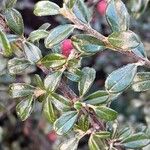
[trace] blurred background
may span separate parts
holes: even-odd
[[[16,76],[12,76],[8,75],[7,64],[8,60],[0,55],[0,150],[57,150],[57,146],[61,141],[65,140],[65,137],[58,137],[52,129],[50,125],[44,118],[41,113],[41,107],[40,103],[37,103],[35,109],[30,118],[23,122],[22,123],[16,115],[15,110],[16,101],[9,96],[8,89],[9,84],[16,82],[31,82],[34,74],[37,73],[43,75],[41,71],[34,68],[23,74]],[[130,88],[120,96],[112,103],[111,107],[118,111],[120,115],[118,118],[120,126],[125,125],[129,126],[135,130],[141,130],[146,125],[150,126],[150,91],[145,92],[141,93],[135,93]],[[114,70],[130,62],[135,61],[116,52],[108,50],[88,58],[84,58],[82,62],[82,66],[87,66],[94,67],[97,72],[97,76],[94,84],[91,89],[90,93],[91,92],[104,88],[104,83],[107,76],[109,74]],[[131,20],[131,30],[138,34],[143,42],[144,43],[148,58],[150,58],[150,3],[145,10],[144,5],[147,0],[124,0],[127,6],[129,11],[132,15]],[[50,29],[55,27],[60,24],[64,24],[68,21],[60,16],[41,17],[37,17],[33,14],[33,10],[34,4],[39,0],[18,0],[16,7],[21,13],[23,17],[25,26],[25,36],[28,37],[29,33],[34,30],[38,29],[41,25],[47,22],[51,24]],[[106,21],[105,17],[103,13],[99,8],[99,0],[86,0],[88,6],[93,12],[93,18],[91,22],[91,26],[98,31],[107,36],[111,33],[111,31]],[[86,137],[80,142],[79,149],[88,150]],[[49,53],[49,51],[45,49],[41,41],[40,45],[43,53]],[[63,0],[52,0],[60,6],[62,6]],[[70,83],[70,85],[76,92],[76,84]],[[145,68],[139,68],[139,71],[145,70],[149,71]],[[147,147],[142,150],[150,150],[150,147]]]

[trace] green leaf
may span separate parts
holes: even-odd
[[[110,26],[114,32],[125,31],[127,31],[129,29],[130,17],[126,7],[124,3],[120,0],[111,0],[108,5],[106,11],[106,17],[108,22]]]
[[[95,79],[96,73],[96,71],[92,68],[86,67],[82,69],[82,75],[81,79],[78,84],[78,87],[80,96],[84,96],[86,94],[93,83]]]
[[[47,96],[43,104],[43,113],[46,118],[50,123],[54,123],[56,119],[56,116],[53,104],[52,103],[52,99],[50,95],[48,96]]]
[[[39,27],[39,30],[46,30],[52,25],[49,23],[45,23]]]
[[[24,25],[23,20],[21,15],[17,10],[12,8],[12,9],[7,10],[5,13],[5,17],[7,24],[11,30],[15,33],[19,35],[22,35],[24,32]]]
[[[4,105],[1,103],[0,104],[0,113],[4,112],[6,110]]]
[[[52,92],[55,91],[59,84],[62,76],[62,72],[61,71],[57,71],[52,73],[48,75],[47,75],[44,81],[44,85],[46,89]]]
[[[61,150],[77,150],[79,142],[79,140],[83,137],[82,133],[81,135],[77,133],[78,134],[76,134],[72,137],[67,140],[65,140],[65,142],[61,144],[60,149]]]
[[[37,16],[42,16],[55,15],[59,14],[59,11],[60,7],[56,4],[52,2],[48,1],[41,1],[37,3],[36,4],[34,8],[34,14]]]
[[[89,119],[87,115],[85,116],[86,115],[81,115],[79,119],[78,118],[77,129],[79,129],[85,132],[88,130],[90,126]]]
[[[127,148],[136,149],[137,148],[141,148],[149,144],[150,144],[150,139],[144,134],[146,133],[141,133],[143,132],[132,135],[124,140],[122,142],[123,146],[125,146]]]
[[[106,90],[110,93],[119,93],[123,91],[128,88],[131,84],[132,83],[137,71],[137,65],[135,64],[129,64],[125,66],[116,70],[109,75],[106,80],[105,85]]]
[[[90,138],[88,142],[89,148],[91,150],[108,150],[108,147],[104,139],[100,137],[95,136],[95,134],[91,134]]]
[[[117,48],[121,48],[121,50],[125,51],[129,51],[130,49],[130,51],[140,45],[141,42],[140,41],[139,37],[133,32],[129,30],[130,31],[115,32],[108,36],[108,40],[112,45],[113,46]]]
[[[39,30],[36,30],[30,33],[28,40],[32,42],[39,41],[41,39],[43,39],[47,37],[49,33],[49,32],[42,29],[37,29]]]
[[[133,81],[132,87],[134,91],[138,91],[137,92],[150,90],[150,72],[139,72],[141,73],[137,73]]]
[[[41,51],[38,47],[33,44],[29,42],[25,42],[23,46],[24,48],[25,53],[27,58],[30,62],[35,63],[39,61],[42,57]]]
[[[108,92],[100,90],[98,91],[97,91],[86,97],[84,101],[86,104],[96,105],[103,104],[103,103],[107,102],[108,98],[109,100],[109,96]]]
[[[49,54],[42,58],[38,63],[43,65],[48,68],[55,68],[63,66],[65,64],[67,60],[67,58],[63,55],[55,53],[51,53],[53,54]]]
[[[12,50],[9,42],[6,35],[5,34],[5,33],[0,30],[0,48],[2,49],[3,53],[3,55],[7,57],[12,55]]]
[[[69,9],[72,9],[75,4],[77,0],[64,0],[64,1]]]
[[[142,42],[137,46],[137,47],[132,49],[132,52],[138,56],[143,58],[147,58],[146,52],[144,46]]]
[[[78,112],[74,111],[70,111],[65,113],[61,116],[61,117],[56,120],[54,124],[54,129],[58,135],[61,135],[66,134],[70,129],[71,131],[71,129],[74,125],[76,121],[78,116]]]
[[[59,94],[55,93],[51,93],[51,96],[52,102],[57,109],[58,110],[64,112],[64,111],[68,111],[70,109],[71,103],[70,105],[70,100]]]
[[[14,83],[10,86],[10,90],[12,98],[16,98],[28,96],[33,94],[35,89],[36,88],[28,84],[22,83]]]
[[[47,48],[51,48],[55,45],[58,44],[66,38],[68,38],[71,34],[73,31],[75,27],[76,26],[69,24],[65,24],[67,25],[60,25],[55,28],[51,30],[48,36],[45,40],[45,45]]]
[[[74,46],[79,52],[84,53],[94,53],[98,52],[103,51],[105,47],[104,48],[104,43],[99,40],[96,38],[90,35],[86,34],[78,34],[80,35],[76,35],[72,37],[73,44]]]
[[[30,96],[24,99],[18,104],[17,103],[16,110],[17,114],[22,121],[25,121],[31,114],[33,110],[34,102],[35,102],[33,98],[33,96]]]
[[[18,74],[24,72],[26,68],[27,69],[30,65],[31,67],[31,64],[28,60],[21,58],[22,59],[18,58],[14,58],[8,61],[8,69],[10,74]]]
[[[119,131],[119,135],[118,133],[119,139],[124,139],[128,137],[132,134],[132,132],[130,128],[126,127],[126,128],[121,129],[121,131]]]
[[[149,1],[150,0],[137,0],[139,1],[135,0],[131,0],[133,1],[129,1],[129,5],[132,16],[137,19],[140,17],[141,17],[141,16],[145,11],[148,5]]]
[[[106,139],[110,138],[111,134],[110,132],[106,131],[102,131],[98,132],[95,132],[93,136],[94,136],[100,139]]]
[[[64,72],[64,75],[70,80],[74,82],[79,82],[81,78],[82,74],[82,72],[78,69],[71,69],[67,72]]]
[[[94,107],[96,106],[91,106],[91,109],[92,107],[98,117],[106,121],[112,121],[116,119],[118,114],[118,113],[110,108],[104,106],[100,106]]]
[[[10,8],[14,7],[15,3],[16,5],[17,0],[5,0],[4,3],[4,4],[7,9]]]
[[[34,78],[34,82],[37,86],[38,87],[41,89],[44,89],[44,84],[41,78],[38,74],[35,74]]]
[[[91,19],[91,11],[90,13],[89,9],[84,2],[84,0],[77,0],[76,3],[76,4],[73,10],[78,19],[79,19],[83,22],[85,23],[89,23]]]

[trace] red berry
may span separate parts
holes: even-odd
[[[48,133],[47,136],[48,140],[52,142],[55,142],[57,140],[57,136],[55,131],[52,131]]]
[[[69,56],[73,48],[72,41],[69,39],[67,39],[63,41],[61,45],[62,54],[66,56],[67,58]]]
[[[97,10],[99,13],[99,14],[103,16],[104,14],[105,16],[107,5],[107,1],[106,0],[102,0],[98,2],[97,6]]]

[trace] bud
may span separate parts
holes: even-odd
[[[66,56],[67,58],[69,56],[73,48],[72,41],[69,39],[67,39],[63,41],[61,45],[61,48],[62,54]]]
[[[103,16],[104,14],[105,16],[107,5],[107,1],[105,0],[100,0],[97,5],[97,10],[99,13],[99,14]]]

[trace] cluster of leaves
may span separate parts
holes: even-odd
[[[4,6],[1,12],[11,33],[6,33],[4,29],[0,26],[0,44],[1,52],[5,57],[14,58],[8,60],[8,65],[9,73],[13,75],[21,74],[30,67],[37,67],[43,70],[46,76],[43,80],[39,75],[35,75],[35,81],[36,85],[32,85],[25,83],[13,83],[10,87],[11,98],[18,98],[22,101],[17,104],[16,109],[17,113],[21,120],[26,120],[31,114],[36,102],[41,102],[43,114],[52,125],[57,134],[62,135],[66,135],[71,130],[75,132],[75,136],[64,143],[59,148],[63,150],[68,149],[74,150],[77,149],[80,139],[88,134],[90,135],[89,142],[89,148],[92,150],[104,149],[102,150],[115,149],[119,147],[124,147],[134,149],[144,147],[150,143],[150,138],[147,133],[148,129],[143,130],[139,133],[134,133],[128,128],[119,129],[116,126],[117,112],[109,107],[111,102],[115,99],[128,88],[132,86],[134,91],[145,91],[150,89],[150,72],[137,72],[138,66],[142,66],[147,59],[143,44],[137,35],[129,29],[130,17],[125,5],[121,0],[109,0],[106,12],[106,18],[112,30],[112,34],[107,37],[107,42],[101,40],[94,34],[81,34],[73,35],[75,28],[84,30],[78,25],[82,25],[86,28],[93,30],[90,26],[90,22],[92,17],[91,13],[83,0],[64,0],[63,9],[51,1],[41,1],[36,4],[34,10],[34,14],[38,16],[57,15],[61,15],[77,24],[71,24],[60,25],[49,31],[50,24],[46,23],[41,26],[38,30],[31,32],[28,38],[24,38],[24,23],[21,15],[17,10],[13,8],[17,0],[6,0],[3,5]],[[105,90],[100,90],[88,95],[87,93],[95,80],[96,72],[93,68],[86,67],[81,69],[81,61],[85,56],[89,56],[107,49],[108,48],[118,51],[126,52],[129,51],[143,60],[136,63],[129,64],[112,72],[107,78],[105,84]],[[62,82],[63,78],[67,78],[72,81],[78,83],[78,87],[79,95],[73,98],[62,95],[57,91]],[[73,47],[68,57],[61,53],[61,44],[63,40],[71,36]],[[42,38],[44,41],[45,47],[50,50],[49,54],[44,57],[40,49],[39,42]]]

